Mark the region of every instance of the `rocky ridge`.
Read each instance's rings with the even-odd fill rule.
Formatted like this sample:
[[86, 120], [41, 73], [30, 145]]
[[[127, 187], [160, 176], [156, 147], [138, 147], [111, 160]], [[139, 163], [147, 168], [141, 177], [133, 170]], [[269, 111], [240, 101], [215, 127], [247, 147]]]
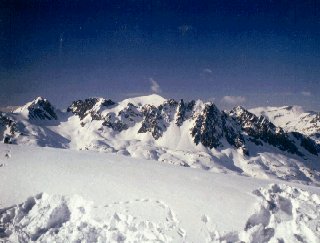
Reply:
[[310, 182], [320, 182], [319, 144], [307, 135], [298, 132], [288, 131], [276, 125], [264, 116], [258, 116], [242, 107], [236, 107], [230, 111], [221, 111], [213, 102], [175, 100], [154, 97], [147, 97], [146, 103], [143, 96], [118, 102], [101, 98], [91, 98], [75, 101], [69, 106], [66, 112], [62, 112], [56, 109], [45, 99], [33, 101], [12, 113], [1, 113], [0, 119], [1, 137], [2, 141], [6, 143], [46, 146], [84, 150], [93, 150], [116, 153], [178, 165], [216, 171], [237, 173], [261, 177], [275, 176], [282, 179], [299, 180]]
[[[102, 121], [101, 125], [109, 128], [119, 133], [132, 127], [139, 123], [138, 133], [150, 133], [155, 140], [160, 139], [172, 122], [177, 126], [181, 126], [187, 121], [191, 121], [193, 125], [190, 129], [190, 136], [192, 136], [195, 145], [201, 144], [209, 149], [223, 147], [225, 141], [236, 149], [241, 149], [247, 155], [251, 154], [246, 145], [249, 141], [258, 146], [263, 146], [264, 142], [283, 151], [303, 156], [303, 152], [299, 150], [299, 145], [311, 154], [318, 155], [320, 152], [320, 145], [318, 145], [311, 139], [304, 135], [297, 132], [286, 132], [282, 128], [275, 125], [264, 116], [257, 116], [240, 106], [236, 107], [229, 112], [221, 111], [211, 102], [205, 103], [201, 103], [200, 110], [195, 111], [195, 105], [196, 101], [185, 102], [184, 100], [177, 101], [173, 99], [165, 100], [162, 104], [157, 106], [149, 104], [139, 105], [128, 103], [121, 108], [117, 113], [112, 108], [117, 106], [117, 103], [109, 99], [97, 98], [87, 98], [89, 99], [75, 101], [68, 107], [67, 112], [79, 117], [83, 127], [94, 120], [98, 121]], [[30, 120], [34, 119], [47, 120], [58, 119], [54, 108], [48, 100], [42, 98], [38, 98], [16, 111], [28, 110], [28, 117]], [[2, 124], [10, 127], [13, 135], [15, 128], [15, 122], [6, 117], [2, 112], [1, 119]]]

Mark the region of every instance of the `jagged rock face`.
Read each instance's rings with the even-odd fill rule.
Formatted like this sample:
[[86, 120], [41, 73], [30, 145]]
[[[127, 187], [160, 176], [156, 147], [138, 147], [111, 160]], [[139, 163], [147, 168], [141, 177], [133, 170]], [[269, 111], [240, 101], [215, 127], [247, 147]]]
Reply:
[[222, 114], [222, 124], [224, 135], [229, 144], [235, 147], [236, 148], [240, 148], [242, 149], [244, 154], [249, 155], [249, 152], [245, 146], [245, 142], [244, 138], [241, 133], [241, 128], [237, 125], [235, 121], [228, 116], [224, 111]]
[[133, 103], [128, 103], [126, 107], [119, 112], [118, 115], [119, 120], [126, 124], [127, 124], [128, 127], [134, 126], [136, 123], [141, 121], [142, 119], [142, 114], [138, 107], [132, 104]]
[[195, 117], [195, 125], [191, 130], [191, 134], [194, 139], [194, 141], [197, 145], [201, 142], [205, 147], [214, 148], [221, 146], [221, 142], [220, 141], [223, 136], [222, 124], [221, 117], [221, 113], [214, 104], [206, 104], [203, 112]]
[[104, 119], [104, 122], [101, 124], [104, 126], [106, 126], [113, 129], [115, 131], [121, 132], [122, 131], [128, 129], [128, 125], [124, 123], [117, 118], [114, 113], [108, 113]]
[[138, 131], [138, 133], [142, 133], [151, 132], [152, 136], [156, 139], [160, 138], [162, 135], [164, 129], [165, 129], [164, 125], [159, 122], [162, 121], [161, 110], [160, 110], [156, 107], [152, 105], [147, 105], [143, 107], [142, 111], [144, 119], [143, 119], [141, 128]]
[[304, 148], [309, 152], [312, 154], [317, 155], [320, 153], [320, 145], [318, 144], [313, 140], [300, 133], [296, 132], [292, 132], [293, 136], [298, 140], [300, 141], [300, 146]]
[[89, 114], [91, 115], [92, 120], [101, 120], [102, 118], [100, 112], [93, 110], [92, 110], [97, 103], [100, 102], [100, 105], [104, 107], [108, 107], [113, 105], [116, 103], [109, 99], [107, 100], [99, 98], [87, 98], [89, 99], [75, 101], [67, 108], [67, 112], [71, 112], [74, 114], [79, 116], [81, 121], [82, 120]]
[[191, 130], [191, 134], [193, 137], [196, 144], [200, 143], [206, 147], [212, 148], [216, 148], [222, 146], [222, 139], [225, 138], [229, 144], [236, 148], [240, 148], [243, 150], [244, 154], [248, 155], [248, 152], [245, 146], [245, 141], [241, 133], [241, 129], [237, 123], [233, 120], [224, 112], [220, 112], [217, 107], [213, 104], [206, 104], [201, 114], [199, 114], [194, 117], [195, 121], [195, 125]]
[[116, 114], [112, 112], [107, 114], [104, 118], [104, 123], [103, 121], [102, 125], [111, 128], [115, 131], [120, 132], [129, 128], [130, 127], [135, 125], [135, 123], [141, 120], [142, 115], [137, 106], [133, 105], [132, 103], [128, 103], [126, 107], [119, 112], [117, 116], [116, 115]]
[[176, 125], [181, 126], [185, 120], [187, 120], [191, 114], [195, 105], [195, 101], [193, 100], [189, 102], [186, 102], [186, 103], [181, 99], [178, 105], [177, 115], [176, 120]]
[[[12, 138], [17, 130], [15, 121], [14, 121], [5, 115], [4, 113], [0, 112], [0, 126], [1, 134], [4, 134], [2, 139], [4, 143], [12, 143]], [[9, 130], [8, 131], [5, 135], [4, 132], [5, 130]]]
[[14, 122], [14, 121], [5, 115], [5, 113], [0, 112], [0, 125], [3, 126], [12, 126]]
[[119, 112], [118, 115], [119, 116], [121, 120], [126, 121], [130, 123], [132, 124], [130, 125], [134, 125], [134, 123], [136, 120], [136, 118], [138, 118], [142, 116], [141, 112], [139, 111], [137, 106], [133, 105], [132, 103], [128, 103], [126, 107]]
[[[242, 150], [245, 155], [250, 155], [246, 145], [249, 140], [262, 147], [264, 142], [288, 152], [301, 155], [302, 147], [310, 153], [316, 155], [320, 153], [320, 148], [315, 142], [308, 137], [296, 132], [284, 132], [284, 130], [276, 126], [266, 118], [262, 116], [257, 116], [241, 107], [236, 107], [230, 112], [224, 112], [219, 110], [214, 104], [210, 103], [204, 104], [200, 101], [196, 103], [195, 101], [186, 102], [182, 100], [178, 101], [171, 99], [165, 101], [161, 104], [153, 105], [141, 105], [141, 103], [129, 104], [119, 103], [117, 107], [115, 102], [101, 98], [90, 98], [88, 99], [75, 101], [69, 106], [67, 111], [79, 116], [81, 121], [81, 125], [84, 126], [94, 120], [118, 133], [128, 129], [137, 125], [139, 126], [138, 133], [150, 133], [155, 140], [163, 136], [167, 129], [171, 125], [175, 125], [184, 131], [184, 122], [188, 121], [187, 125], [194, 124], [190, 129], [190, 135], [196, 145], [201, 144], [209, 149], [225, 146], [225, 142], [227, 142], [236, 149]], [[28, 113], [32, 119], [57, 119], [54, 109], [48, 101], [40, 97], [23, 108], [28, 109]], [[4, 115], [0, 115], [0, 120], [1, 134], [8, 136], [6, 142], [11, 141], [18, 126], [20, 132], [19, 121], [17, 124]], [[318, 122], [320, 115], [314, 118], [316, 124]], [[82, 120], [87, 117], [92, 119], [88, 119]]]
[[173, 120], [176, 109], [176, 108], [178, 104], [179, 103], [172, 99], [170, 99], [166, 101], [161, 105], [157, 107], [156, 107], [152, 105], [146, 105], [142, 108], [142, 112], [143, 118], [142, 125], [138, 132], [138, 133], [142, 133], [151, 132], [152, 135], [156, 140], [160, 138], [165, 130], [166, 130], [170, 122]]
[[33, 101], [32, 104], [27, 107], [28, 111], [29, 111], [28, 114], [29, 119], [34, 120], [40, 119], [41, 120], [57, 120], [58, 118], [54, 108], [49, 101], [40, 97]]
[[161, 111], [161, 115], [164, 123], [166, 127], [170, 125], [169, 124], [174, 118], [178, 104], [178, 102], [173, 99], [170, 99], [166, 101], [161, 105], [157, 108]]
[[250, 138], [249, 139], [254, 142], [258, 145], [262, 145], [261, 144], [260, 140], [270, 144], [284, 151], [287, 151], [291, 153], [297, 154], [301, 156], [302, 154], [298, 149], [287, 133], [284, 132], [282, 128], [277, 127], [267, 119], [262, 116], [258, 117], [241, 107], [236, 107], [230, 112], [230, 116], [234, 117], [241, 125], [243, 131], [245, 131]]
[[286, 106], [282, 107], [265, 107], [264, 109], [260, 107], [252, 109], [252, 113], [265, 116], [267, 119], [277, 126], [281, 127], [287, 132], [297, 132], [301, 133], [305, 135], [309, 138], [314, 140], [316, 143], [320, 144], [320, 113], [316, 113], [312, 111], [305, 111], [302, 107], [296, 106]]

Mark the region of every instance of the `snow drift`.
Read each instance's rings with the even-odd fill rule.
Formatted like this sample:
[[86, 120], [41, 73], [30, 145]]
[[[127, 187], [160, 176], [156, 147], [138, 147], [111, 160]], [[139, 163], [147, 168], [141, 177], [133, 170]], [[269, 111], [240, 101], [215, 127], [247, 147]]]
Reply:
[[271, 180], [262, 180], [234, 175], [211, 173], [206, 171], [155, 163], [144, 160], [138, 160], [120, 155], [94, 153], [43, 148], [35, 148], [23, 146], [1, 145], [0, 150], [2, 165], [0, 169], [0, 240], [7, 242], [79, 242], [224, 242], [320, 242], [320, 192], [319, 188]]

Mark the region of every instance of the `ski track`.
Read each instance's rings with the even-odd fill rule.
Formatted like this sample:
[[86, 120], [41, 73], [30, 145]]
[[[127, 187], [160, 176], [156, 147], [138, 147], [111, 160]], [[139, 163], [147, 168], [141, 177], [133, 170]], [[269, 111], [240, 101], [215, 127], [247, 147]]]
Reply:
[[[27, 199], [24, 203], [0, 210], [0, 241], [9, 242], [27, 242], [31, 241], [44, 242], [188, 242], [187, 232], [180, 226], [180, 221], [172, 208], [163, 201], [145, 198], [123, 201], [118, 201], [100, 206], [96, 206], [77, 195], [70, 197], [56, 195], [50, 196], [44, 193]], [[202, 224], [199, 234], [199, 242], [304, 242], [317, 243], [320, 239], [320, 195], [314, 194], [304, 190], [282, 184], [271, 184], [267, 187], [259, 189], [253, 192], [258, 198], [254, 212], [248, 219], [242, 231], [236, 232], [218, 232], [215, 227], [214, 222], [208, 215], [204, 214], [199, 219]], [[135, 215], [137, 210], [144, 210], [149, 207], [159, 214], [155, 220]]]

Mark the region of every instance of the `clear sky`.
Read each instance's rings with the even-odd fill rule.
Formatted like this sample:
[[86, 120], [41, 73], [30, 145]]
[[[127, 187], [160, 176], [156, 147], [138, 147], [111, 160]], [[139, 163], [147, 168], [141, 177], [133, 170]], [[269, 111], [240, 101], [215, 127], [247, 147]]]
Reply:
[[37, 96], [47, 97], [57, 107], [66, 107], [72, 100], [97, 96], [119, 100], [132, 96], [149, 94], [155, 92], [167, 98], [177, 98], [213, 100], [220, 108], [228, 108], [237, 103], [247, 107], [274, 105], [301, 105], [308, 109], [320, 111], [320, 0], [262, 1], [258, 0], [204, 1], [199, 0], [117, 1], [60, 1], [38, 0], [18, 1], [12, 0], [0, 2], [0, 106], [23, 104]]

